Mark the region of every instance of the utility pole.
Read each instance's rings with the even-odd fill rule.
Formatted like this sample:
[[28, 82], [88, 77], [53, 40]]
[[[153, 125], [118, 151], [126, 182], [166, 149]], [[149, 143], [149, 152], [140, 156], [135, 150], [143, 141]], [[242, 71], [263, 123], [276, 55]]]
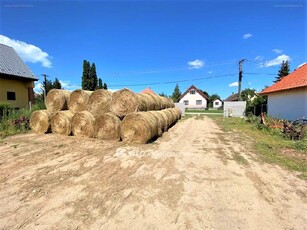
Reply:
[[239, 61], [239, 74], [238, 89], [238, 101], [239, 101], [243, 100], [241, 98], [241, 84], [243, 75], [241, 74], [243, 73], [242, 66], [243, 62], [247, 59], [243, 59]]
[[46, 102], [46, 90], [47, 92], [46, 79], [47, 75], [46, 74], [42, 74], [44, 77], [44, 82], [43, 80], [44, 84], [44, 102]]

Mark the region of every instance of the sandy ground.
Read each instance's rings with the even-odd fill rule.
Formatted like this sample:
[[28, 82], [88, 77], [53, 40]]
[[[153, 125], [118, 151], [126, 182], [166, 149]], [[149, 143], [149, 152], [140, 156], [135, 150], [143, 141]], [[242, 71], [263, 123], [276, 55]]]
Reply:
[[208, 118], [199, 119], [191, 118], [177, 124], [154, 143], [146, 145], [129, 145], [121, 143], [104, 142], [96, 139], [85, 139], [59, 136], [52, 134], [40, 135], [32, 134], [18, 135], [7, 138], [0, 143], [0, 229], [307, 229], [306, 182], [297, 178], [294, 173], [259, 161], [256, 153], [251, 153], [249, 139], [232, 133], [226, 133], [221, 130]]

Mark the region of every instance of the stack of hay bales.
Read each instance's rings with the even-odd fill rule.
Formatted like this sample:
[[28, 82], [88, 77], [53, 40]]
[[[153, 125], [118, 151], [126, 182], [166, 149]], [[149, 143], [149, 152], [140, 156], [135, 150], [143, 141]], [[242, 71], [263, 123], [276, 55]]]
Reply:
[[172, 100], [155, 94], [135, 93], [127, 89], [120, 90], [112, 94], [110, 91], [100, 89], [93, 91], [77, 90], [70, 92], [65, 90], [53, 89], [47, 94], [46, 101], [46, 110], [39, 110], [32, 113], [30, 120], [30, 125], [32, 130], [38, 133], [44, 133], [51, 132], [63, 135], [72, 135], [84, 137], [98, 138], [104, 140], [113, 140], [137, 143], [146, 143], [158, 137], [180, 119], [181, 113], [179, 109], [175, 107]]

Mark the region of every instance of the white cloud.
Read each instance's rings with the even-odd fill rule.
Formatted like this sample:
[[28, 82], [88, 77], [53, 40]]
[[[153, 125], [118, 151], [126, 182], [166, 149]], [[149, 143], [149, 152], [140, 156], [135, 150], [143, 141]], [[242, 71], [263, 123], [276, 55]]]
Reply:
[[279, 65], [284, 61], [291, 61], [291, 59], [288, 55], [282, 54], [284, 55], [281, 55], [277, 57], [274, 59], [264, 62], [263, 66], [265, 67], [269, 67]]
[[251, 85], [252, 83], [253, 82], [248, 82], [248, 85]]
[[251, 38], [253, 35], [249, 33], [245, 34], [244, 34], [242, 38], [245, 39]]
[[73, 84], [71, 84], [69, 80], [63, 80], [65, 81], [59, 80], [63, 89], [64, 89], [72, 91], [78, 89], [82, 88], [81, 87], [81, 86]]
[[281, 54], [283, 51], [284, 50], [278, 49], [273, 49], [272, 51], [277, 54]]
[[265, 58], [262, 56], [258, 56], [253, 59], [256, 61], [261, 61]]
[[230, 84], [229, 83], [229, 87], [234, 87], [238, 86], [238, 82], [234, 82]]
[[112, 92], [116, 92], [117, 91], [121, 89], [109, 89], [108, 87], [108, 91]]
[[198, 69], [203, 67], [204, 66], [204, 62], [198, 59], [197, 59], [193, 61], [189, 61], [187, 64], [191, 67], [188, 68], [193, 69]]
[[42, 93], [42, 83], [41, 83], [37, 81], [36, 80], [35, 85], [34, 89], [33, 89], [35, 93]]
[[15, 50], [25, 62], [37, 63], [39, 62], [41, 63], [43, 67], [51, 68], [52, 67], [52, 63], [51, 63], [49, 54], [43, 51], [38, 47], [35, 46], [31, 44], [28, 44], [22, 41], [11, 39], [5, 36], [0, 34], [0, 43], [1, 43], [14, 48]]
[[208, 71], [208, 74], [212, 74], [214, 72], [212, 71]]

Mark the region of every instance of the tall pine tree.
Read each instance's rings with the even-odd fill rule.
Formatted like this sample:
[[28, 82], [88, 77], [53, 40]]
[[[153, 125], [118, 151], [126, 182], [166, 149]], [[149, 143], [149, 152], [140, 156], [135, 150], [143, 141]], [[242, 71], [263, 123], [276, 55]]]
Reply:
[[83, 66], [82, 83], [82, 89], [85, 90], [91, 90], [90, 87], [91, 89], [90, 73], [90, 63], [86, 60], [84, 60], [83, 62]]
[[90, 89], [88, 90], [95, 91], [93, 90], [97, 89], [98, 85], [98, 80], [97, 76], [95, 63], [92, 63], [92, 65], [90, 69]]
[[290, 71], [290, 67], [288, 61], [283, 61], [281, 65], [280, 70], [278, 72], [278, 77], [277, 75], [276, 80], [272, 81], [275, 83], [279, 81], [284, 77], [288, 75]]
[[62, 89], [62, 86], [60, 82], [56, 77], [53, 83], [53, 88], [56, 89]]
[[106, 83], [103, 84], [103, 89], [107, 90], [108, 88]]
[[179, 98], [181, 95], [181, 94], [178, 83], [177, 83], [174, 89], [174, 91], [171, 98], [172, 98], [174, 102], [177, 102]]
[[100, 78], [99, 77], [98, 84], [98, 89], [103, 89], [102, 79]]

